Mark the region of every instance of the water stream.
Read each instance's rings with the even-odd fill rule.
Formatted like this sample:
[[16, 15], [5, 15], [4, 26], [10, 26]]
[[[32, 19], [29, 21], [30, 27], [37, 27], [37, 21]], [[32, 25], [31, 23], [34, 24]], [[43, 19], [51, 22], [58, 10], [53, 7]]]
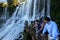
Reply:
[[[41, 0], [36, 1], [38, 0], [27, 0], [26, 2], [20, 5], [20, 3], [17, 8], [16, 6], [16, 9], [14, 13], [12, 13], [11, 19], [10, 17], [7, 21], [6, 19], [6, 23], [3, 23], [5, 24], [1, 27], [3, 28], [0, 28], [0, 39], [3, 40], [16, 40], [14, 39], [18, 38], [19, 35], [22, 31], [23, 33], [24, 27], [24, 22], [27, 20], [30, 24], [31, 21], [41, 18], [39, 17], [44, 17], [45, 11], [45, 0], [43, 0], [42, 5], [43, 3], [43, 7], [39, 13], [38, 10], [39, 12], [38, 7], [38, 5], [41, 5], [39, 4], [40, 2], [39, 3], [37, 2]], [[51, 17], [50, 16], [50, 1], [48, 0], [47, 3], [48, 3], [47, 6], [47, 16]], [[4, 14], [6, 15], [5, 18], [7, 16], [6, 13], [7, 7]], [[4, 1], [5, 0], [3, 0], [3, 1]], [[3, 17], [3, 18], [4, 18], [5, 17]]]

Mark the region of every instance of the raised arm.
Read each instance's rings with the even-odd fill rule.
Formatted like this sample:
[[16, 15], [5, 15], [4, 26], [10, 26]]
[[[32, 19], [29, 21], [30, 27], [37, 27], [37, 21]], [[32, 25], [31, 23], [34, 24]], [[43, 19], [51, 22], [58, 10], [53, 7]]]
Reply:
[[42, 34], [44, 34], [47, 30], [47, 24], [45, 24]]
[[44, 28], [45, 24], [46, 23], [42, 23], [41, 26], [41, 27], [39, 31], [39, 32]]

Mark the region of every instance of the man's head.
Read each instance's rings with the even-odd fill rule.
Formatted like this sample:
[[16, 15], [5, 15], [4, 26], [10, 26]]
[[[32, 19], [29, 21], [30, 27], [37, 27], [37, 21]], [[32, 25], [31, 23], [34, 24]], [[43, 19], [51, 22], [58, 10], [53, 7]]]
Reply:
[[37, 24], [39, 23], [39, 20], [36, 20], [34, 21], [36, 25]]
[[51, 20], [50, 19], [49, 17], [45, 17], [44, 22], [47, 23]]
[[34, 24], [34, 21], [31, 21], [31, 24]]

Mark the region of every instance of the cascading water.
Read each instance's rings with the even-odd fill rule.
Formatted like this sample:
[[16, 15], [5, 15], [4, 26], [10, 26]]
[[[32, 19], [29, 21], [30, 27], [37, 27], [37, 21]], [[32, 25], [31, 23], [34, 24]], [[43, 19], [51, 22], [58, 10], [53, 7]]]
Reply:
[[4, 10], [4, 12], [1, 18], [2, 19], [7, 19], [8, 14], [7, 16], [6, 12], [7, 14], [7, 7], [5, 7]]
[[50, 17], [50, 7], [51, 3], [50, 5], [51, 0], [47, 0], [47, 17]]
[[7, 2], [7, 0], [0, 0], [0, 2]]
[[[40, 17], [44, 16], [45, 10], [44, 12], [45, 8], [45, 0], [43, 0], [43, 6], [44, 6], [42, 10], [39, 12], [37, 11], [40, 11], [36, 8], [38, 8], [37, 4], [40, 4], [37, 2], [41, 0], [36, 1], [38, 0], [26, 0], [26, 2], [24, 3], [19, 4], [17, 8], [16, 6], [16, 9], [11, 18], [9, 18], [0, 30], [0, 39], [3, 40], [14, 40], [18, 37], [21, 32], [23, 32], [24, 28], [24, 22], [27, 20], [29, 23], [34, 20], [39, 19], [39, 17]], [[48, 6], [47, 10], [49, 10], [50, 13], [49, 5], [48, 5], [46, 5]], [[48, 1], [49, 4], [51, 4], [49, 2], [51, 1]], [[51, 15], [49, 14], [48, 14], [49, 16]], [[49, 11], [47, 11], [47, 12], [48, 12]]]

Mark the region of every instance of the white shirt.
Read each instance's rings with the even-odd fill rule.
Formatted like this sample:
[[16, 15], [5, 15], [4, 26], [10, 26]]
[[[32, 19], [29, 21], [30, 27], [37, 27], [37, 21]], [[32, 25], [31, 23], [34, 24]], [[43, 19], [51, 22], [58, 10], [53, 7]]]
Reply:
[[57, 29], [57, 24], [55, 22], [51, 21], [48, 23], [47, 22], [43, 30], [43, 35], [47, 30], [52, 39], [55, 39], [59, 34], [58, 27]]

